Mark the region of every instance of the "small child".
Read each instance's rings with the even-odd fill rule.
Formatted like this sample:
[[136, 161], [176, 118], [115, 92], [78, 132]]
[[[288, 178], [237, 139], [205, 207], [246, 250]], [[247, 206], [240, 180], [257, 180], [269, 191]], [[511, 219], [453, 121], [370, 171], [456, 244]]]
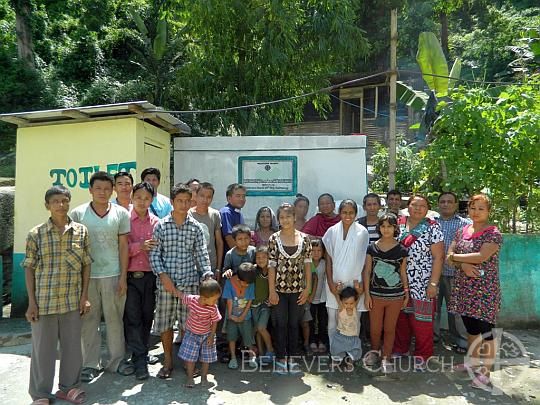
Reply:
[[[270, 316], [270, 306], [268, 300], [269, 293], [268, 278], [268, 245], [259, 245], [256, 250], [256, 269], [257, 275], [255, 281], [255, 298], [251, 306], [253, 323], [256, 333], [256, 339], [258, 351], [261, 361], [271, 361], [274, 356], [274, 350], [271, 337], [267, 327]], [[265, 353], [263, 357], [261, 353]]]
[[326, 307], [326, 293], [325, 289], [326, 279], [326, 269], [324, 257], [324, 245], [320, 239], [314, 239], [311, 241], [312, 249], [312, 266], [316, 271], [318, 281], [316, 285], [315, 293], [311, 303], [310, 309], [313, 321], [310, 324], [310, 348], [312, 352], [325, 353], [327, 350], [329, 340], [327, 327], [328, 325], [328, 315]]
[[218, 282], [212, 279], [207, 279], [200, 284], [199, 295], [190, 295], [183, 293], [179, 288], [177, 291], [177, 296], [188, 309], [188, 316], [186, 322], [185, 333], [177, 356], [182, 359], [186, 364], [187, 380], [185, 386], [188, 388], [194, 388], [194, 383], [193, 376], [196, 362], [200, 361], [202, 365], [200, 373], [202, 386], [208, 386], [207, 376], [210, 363], [217, 361], [217, 355], [215, 337], [217, 325], [221, 317], [217, 307], [217, 303], [221, 294], [221, 289]]
[[385, 214], [379, 218], [377, 230], [381, 237], [378, 241], [370, 244], [367, 251], [364, 275], [364, 283], [366, 287], [365, 298], [365, 307], [370, 310], [371, 350], [364, 360], [366, 366], [372, 366], [378, 363], [381, 346], [381, 336], [384, 325], [384, 337], [382, 347], [382, 372], [387, 373], [395, 371], [391, 362], [391, 352], [394, 344], [396, 325], [401, 309], [406, 308], [409, 298], [408, 278], [406, 273], [407, 259], [407, 250], [396, 239], [399, 229], [396, 216], [392, 214]]
[[301, 324], [303, 341], [305, 354], [309, 356], [313, 354], [309, 345], [310, 339], [310, 334], [311, 326], [310, 326], [313, 322], [313, 318], [311, 312], [311, 304], [314, 298], [318, 288], [318, 275], [317, 270], [312, 263], [311, 267], [312, 277], [312, 287], [309, 295], [306, 302], [303, 306], [303, 316], [301, 320]]
[[[243, 224], [233, 226], [231, 236], [235, 244], [234, 247], [227, 251], [223, 263], [223, 272], [221, 273], [217, 270], [216, 275], [222, 286], [224, 286], [225, 280], [237, 273], [240, 265], [245, 262], [250, 263], [255, 263], [255, 247], [250, 245], [251, 239], [251, 232], [249, 227]], [[222, 323], [221, 329], [222, 334], [226, 334], [228, 320], [227, 316], [226, 305], [223, 300], [220, 304], [219, 308], [224, 319]], [[226, 348], [220, 345], [220, 361], [227, 362], [231, 360], [226, 353]]]
[[354, 287], [346, 287], [341, 290], [341, 284], [338, 284], [338, 288], [339, 294], [337, 298], [338, 304], [337, 330], [330, 345], [330, 351], [333, 360], [342, 361], [348, 356], [353, 361], [359, 360], [362, 354], [361, 343], [359, 337], [359, 318], [357, 310], [358, 301], [362, 292], [362, 288], [357, 280], [354, 280]]
[[240, 265], [245, 262], [255, 264], [255, 254], [256, 248], [250, 245], [251, 239], [251, 232], [249, 226], [242, 224], [234, 226], [232, 230], [232, 237], [237, 245], [228, 251], [225, 256], [223, 268], [223, 275], [225, 278], [229, 278], [237, 273]]
[[255, 265], [251, 263], [242, 263], [239, 267], [237, 274], [226, 280], [223, 293], [223, 297], [226, 301], [228, 318], [226, 327], [230, 356], [230, 360], [228, 364], [228, 368], [233, 369], [238, 369], [238, 362], [236, 358], [236, 342], [240, 333], [244, 345], [250, 348], [249, 361], [250, 367], [258, 367], [255, 358], [255, 350], [252, 323], [251, 322], [251, 305], [252, 301], [255, 297], [255, 287], [254, 283], [256, 276]]

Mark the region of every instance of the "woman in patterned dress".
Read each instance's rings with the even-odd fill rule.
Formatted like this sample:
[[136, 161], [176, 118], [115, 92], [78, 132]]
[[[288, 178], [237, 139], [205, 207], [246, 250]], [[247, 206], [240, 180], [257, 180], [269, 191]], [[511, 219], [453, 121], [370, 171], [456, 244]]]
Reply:
[[276, 354], [275, 371], [280, 374], [294, 374], [300, 372], [299, 366], [289, 357], [298, 355], [299, 326], [304, 309], [304, 305], [311, 290], [311, 264], [312, 260], [310, 240], [306, 235], [295, 229], [295, 212], [293, 204], [284, 203], [279, 208], [277, 214], [281, 229], [270, 237], [268, 246], [269, 262], [268, 280], [269, 286], [269, 301], [272, 306], [272, 315], [276, 328]]
[[[468, 204], [468, 212], [473, 223], [457, 231], [455, 238], [449, 248], [447, 259], [449, 264], [457, 268], [454, 285], [448, 311], [461, 315], [468, 333], [468, 360], [465, 364], [457, 366], [457, 370], [468, 371], [475, 374], [472, 383], [473, 388], [489, 389], [491, 384], [489, 377], [495, 354], [495, 344], [492, 333], [500, 307], [501, 297], [499, 274], [499, 253], [502, 242], [502, 235], [496, 227], [488, 224], [491, 205], [489, 198], [483, 194], [479, 194], [472, 197]], [[483, 360], [483, 367], [479, 366]]]
[[407, 274], [410, 291], [410, 299], [406, 308], [401, 311], [396, 327], [396, 333], [393, 352], [398, 356], [408, 354], [412, 336], [415, 336], [415, 371], [425, 371], [427, 359], [433, 355], [433, 316], [438, 284], [442, 271], [444, 256], [443, 234], [438, 223], [426, 217], [431, 205], [423, 195], [412, 195], [408, 202], [409, 216], [401, 216], [398, 221], [400, 231], [399, 240], [402, 245], [408, 249]]

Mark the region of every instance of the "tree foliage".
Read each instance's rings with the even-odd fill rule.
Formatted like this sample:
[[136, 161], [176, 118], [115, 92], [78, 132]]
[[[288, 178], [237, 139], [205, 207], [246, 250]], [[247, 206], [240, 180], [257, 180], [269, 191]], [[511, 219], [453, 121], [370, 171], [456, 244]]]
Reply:
[[[179, 73], [177, 84], [179, 89], [177, 103], [199, 109], [208, 109], [231, 106], [246, 105], [294, 96], [327, 86], [332, 75], [349, 70], [355, 59], [367, 52], [367, 42], [355, 22], [357, 7], [356, 0], [317, 1], [303, 0], [280, 2], [221, 0], [209, 0], [204, 2], [180, 1], [176, 1], [186, 40], [186, 63]], [[280, 133], [283, 122], [300, 117], [306, 98], [262, 108], [239, 110], [217, 115], [201, 115], [197, 117], [198, 125], [211, 133], [248, 135]], [[312, 100], [322, 112], [328, 103], [328, 95], [318, 95]]]
[[454, 26], [454, 34], [450, 38], [451, 54], [462, 57], [464, 64], [470, 67], [469, 71], [477, 78], [491, 80], [507, 76], [512, 73], [508, 68], [509, 63], [515, 59], [514, 54], [508, 47], [517, 44], [525, 35], [528, 28], [538, 28], [540, 24], [540, 8], [530, 8], [523, 10], [518, 10], [507, 5], [500, 7], [493, 5], [488, 5], [478, 17], [473, 27], [466, 27]]
[[[421, 154], [414, 145], [408, 144], [404, 137], [400, 135], [396, 144], [396, 171], [395, 188], [404, 192], [410, 192], [416, 190], [421, 171]], [[389, 190], [388, 177], [388, 147], [379, 143], [375, 143], [375, 152], [371, 159], [373, 176], [370, 185], [371, 192], [385, 192]]]
[[525, 213], [536, 226], [540, 226], [540, 147], [540, 77], [536, 76], [524, 84], [513, 85], [504, 89], [462, 88], [452, 94], [452, 102], [442, 106], [441, 115], [433, 127], [434, 141], [425, 149], [425, 155], [422, 161], [424, 189], [450, 190], [467, 196], [485, 189], [492, 197], [495, 210], [495, 217], [503, 230], [516, 230], [515, 224], [519, 214], [519, 202], [528, 201], [528, 206]]

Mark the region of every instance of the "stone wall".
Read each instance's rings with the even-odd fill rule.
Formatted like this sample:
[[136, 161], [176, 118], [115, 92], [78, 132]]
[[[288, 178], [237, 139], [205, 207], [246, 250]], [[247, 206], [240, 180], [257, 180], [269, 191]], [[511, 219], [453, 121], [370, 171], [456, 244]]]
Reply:
[[14, 209], [15, 186], [8, 186], [6, 187], [0, 187], [0, 253], [12, 247], [13, 245], [14, 227], [13, 229]]

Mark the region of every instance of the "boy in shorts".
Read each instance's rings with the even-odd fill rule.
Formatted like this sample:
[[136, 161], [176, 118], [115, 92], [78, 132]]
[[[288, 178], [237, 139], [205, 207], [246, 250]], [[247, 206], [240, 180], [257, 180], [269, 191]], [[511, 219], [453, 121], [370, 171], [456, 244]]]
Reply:
[[187, 380], [185, 386], [188, 388], [194, 388], [194, 383], [193, 376], [196, 362], [200, 361], [202, 365], [200, 373], [202, 386], [208, 386], [207, 376], [210, 363], [217, 361], [216, 341], [215, 341], [217, 326], [221, 316], [217, 307], [217, 303], [221, 294], [221, 289], [218, 282], [212, 279], [202, 281], [199, 290], [199, 295], [194, 295], [184, 294], [180, 288], [177, 292], [177, 296], [188, 309], [188, 315], [185, 327], [185, 334], [177, 356], [186, 363]]
[[230, 354], [230, 360], [228, 364], [228, 368], [233, 369], [238, 369], [238, 362], [236, 358], [236, 343], [240, 333], [244, 345], [250, 347], [249, 363], [251, 367], [257, 367], [254, 354], [255, 352], [253, 330], [251, 320], [251, 304], [254, 297], [255, 288], [254, 283], [256, 275], [255, 269], [255, 265], [251, 263], [242, 263], [239, 268], [237, 274], [226, 280], [222, 298], [226, 299], [227, 307], [227, 337]]

